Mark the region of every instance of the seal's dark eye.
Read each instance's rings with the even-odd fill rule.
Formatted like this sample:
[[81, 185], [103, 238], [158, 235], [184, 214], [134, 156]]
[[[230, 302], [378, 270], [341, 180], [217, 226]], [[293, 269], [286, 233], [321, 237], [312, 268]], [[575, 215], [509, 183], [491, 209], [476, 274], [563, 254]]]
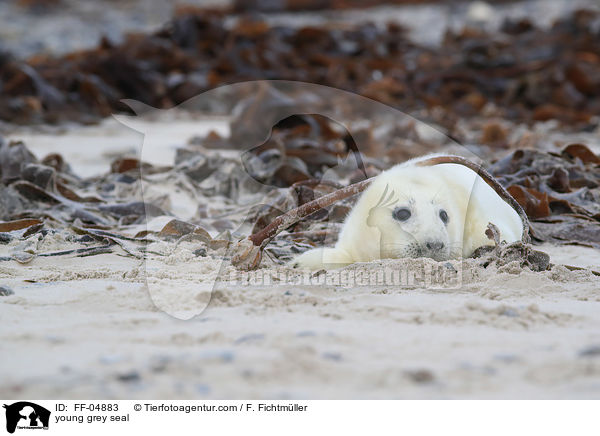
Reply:
[[411, 211], [407, 208], [396, 208], [393, 212], [393, 218], [399, 221], [404, 221], [408, 220], [411, 216]]
[[442, 223], [447, 224], [449, 220], [449, 217], [446, 211], [445, 210], [441, 210], [439, 213], [440, 219], [444, 222]]

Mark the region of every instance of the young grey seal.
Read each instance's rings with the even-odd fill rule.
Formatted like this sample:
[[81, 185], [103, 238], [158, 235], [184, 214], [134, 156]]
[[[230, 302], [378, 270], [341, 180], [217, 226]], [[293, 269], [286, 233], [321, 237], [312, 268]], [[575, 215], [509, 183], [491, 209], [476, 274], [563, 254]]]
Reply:
[[518, 212], [509, 204], [471, 168], [457, 163], [445, 163], [429, 166], [419, 166], [420, 162], [436, 157], [436, 155], [427, 155], [395, 166], [379, 174], [362, 194], [345, 220], [336, 245], [332, 248], [318, 248], [309, 250], [292, 260], [294, 266], [310, 269], [334, 268], [354, 263], [386, 258], [428, 257], [438, 261], [471, 256], [476, 249], [485, 245], [494, 245], [494, 241], [487, 237], [485, 232], [490, 222], [499, 230], [500, 239], [509, 243], [521, 240], [524, 226]]

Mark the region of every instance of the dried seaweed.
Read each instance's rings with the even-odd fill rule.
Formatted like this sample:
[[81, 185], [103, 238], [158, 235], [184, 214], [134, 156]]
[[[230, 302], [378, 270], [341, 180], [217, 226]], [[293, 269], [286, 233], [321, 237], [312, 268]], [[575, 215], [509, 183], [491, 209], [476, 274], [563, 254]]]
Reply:
[[500, 240], [500, 233], [498, 228], [490, 222], [486, 231], [486, 235], [489, 239], [494, 241], [494, 246], [483, 246], [477, 249], [472, 257], [481, 260], [480, 264], [484, 267], [491, 265], [498, 267], [502, 267], [507, 265], [516, 263], [521, 268], [527, 267], [533, 271], [544, 271], [550, 269], [550, 258], [547, 253], [533, 249], [527, 242], [520, 241], [509, 244]]
[[[470, 28], [448, 33], [440, 47], [423, 47], [409, 40], [404, 30], [396, 24], [381, 26], [361, 22], [341, 29], [325, 25], [295, 28], [282, 26], [271, 27], [265, 22], [245, 15], [231, 22], [226, 12], [186, 9], [162, 30], [150, 35], [134, 34], [118, 45], [104, 39], [97, 48], [54, 58], [40, 55], [25, 62], [6, 59], [0, 65], [0, 119], [20, 123], [73, 121], [89, 122], [116, 112], [129, 110], [120, 101], [125, 98], [134, 99], [155, 107], [172, 107], [219, 85], [254, 79], [283, 79], [325, 84], [358, 93], [411, 113], [425, 109], [443, 111], [441, 120], [451, 131], [457, 119], [478, 116], [489, 102], [498, 107], [498, 115], [508, 119], [528, 121], [560, 120], [570, 127], [588, 127], [600, 110], [600, 43], [595, 26], [598, 12], [581, 10], [559, 20], [550, 28], [539, 28], [527, 20], [505, 23], [500, 34], [493, 34]], [[482, 140], [497, 147], [506, 147], [503, 129], [489, 126]], [[339, 2], [314, 2], [321, 7], [335, 7]], [[294, 2], [282, 2], [274, 3], [288, 9]], [[230, 99], [234, 102], [246, 96], [237, 94]], [[258, 1], [249, 9], [260, 8]]]
[[[242, 161], [235, 162], [205, 154], [206, 150], [189, 145], [179, 152], [174, 166], [152, 167], [140, 162], [122, 160], [103, 176], [90, 179], [80, 179], [68, 172], [68, 166], [60, 156], [54, 155], [39, 163], [21, 143], [3, 144], [0, 153], [7, 155], [14, 151], [30, 160], [24, 165], [18, 165], [9, 159], [5, 174], [10, 174], [1, 185], [0, 209], [4, 221], [0, 223], [1, 244], [11, 244], [10, 255], [1, 259], [28, 263], [38, 256], [89, 255], [111, 252], [118, 246], [129, 256], [144, 258], [148, 244], [160, 241], [178, 244], [192, 243], [198, 255], [233, 255], [232, 263], [251, 268], [257, 267], [267, 242], [274, 241], [266, 250], [279, 263], [310, 244], [330, 242], [352, 203], [339, 202], [346, 193], [351, 196], [369, 184], [369, 178], [344, 190], [339, 183], [321, 177], [328, 162], [328, 148], [321, 154], [315, 154], [311, 165], [306, 164], [308, 177], [289, 186], [273, 172], [262, 187], [272, 201], [241, 210], [231, 186], [237, 186], [237, 193], [251, 177], [242, 167]], [[490, 170], [528, 214], [534, 241], [549, 241], [557, 243], [573, 243], [596, 247], [600, 246], [600, 168], [597, 156], [583, 144], [572, 144], [555, 153], [519, 149], [491, 165]], [[136, 199], [136, 190], [130, 187], [140, 176], [139, 170], [143, 165], [152, 177], [143, 183], [178, 183], [189, 188], [190, 195], [204, 196], [194, 217], [188, 221], [172, 218], [158, 229], [141, 230], [153, 216], [168, 217], [171, 210], [148, 201], [144, 203]], [[311, 136], [317, 141], [345, 137], [344, 129], [332, 128], [328, 118], [291, 118], [272, 131], [267, 143], [279, 134], [285, 137], [285, 143], [305, 140]], [[536, 270], [544, 270], [547, 259], [526, 244], [497, 247], [495, 253], [481, 252], [482, 256], [494, 257], [494, 263], [502, 267], [520, 257], [522, 264]], [[55, 230], [67, 232], [68, 240], [76, 247], [58, 251], [38, 252], [35, 243]], [[236, 237], [229, 232], [236, 229], [243, 234], [252, 234], [247, 246], [233, 247], [232, 242]], [[212, 197], [220, 197], [225, 203], [220, 209], [210, 210]], [[202, 176], [191, 170], [193, 161], [205, 169]], [[352, 167], [344, 169], [344, 180], [351, 180]], [[260, 147], [247, 153], [258, 156], [267, 151]], [[345, 146], [343, 153], [352, 152], [351, 147]], [[431, 163], [441, 162], [437, 156]], [[288, 147], [283, 146], [287, 157]], [[289, 230], [276, 236], [283, 229]]]
[[490, 170], [501, 182], [526, 211], [531, 221], [533, 238], [538, 241], [550, 241], [556, 243], [568, 243], [600, 248], [600, 158], [583, 144], [569, 144], [559, 153], [552, 153], [533, 150], [518, 150], [492, 165]]

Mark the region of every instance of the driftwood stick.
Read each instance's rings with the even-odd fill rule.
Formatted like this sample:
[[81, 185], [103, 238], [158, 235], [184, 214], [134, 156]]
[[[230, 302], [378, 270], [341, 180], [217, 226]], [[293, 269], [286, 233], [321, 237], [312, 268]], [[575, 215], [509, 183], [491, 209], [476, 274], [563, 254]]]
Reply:
[[[309, 202], [278, 217], [262, 230], [238, 242], [235, 248], [231, 263], [238, 268], [248, 270], [257, 268], [262, 258], [262, 250], [277, 234], [315, 212], [321, 209], [362, 192], [371, 184], [373, 177], [340, 189]], [[460, 156], [448, 155], [442, 155], [416, 162], [416, 166], [432, 166], [447, 163], [460, 164], [473, 170], [509, 204], [514, 208], [519, 215], [523, 223], [523, 230], [522, 241], [525, 245], [530, 243], [529, 230], [529, 221], [522, 207], [491, 174], [479, 165]]]
[[279, 216], [263, 229], [245, 239], [239, 241], [234, 250], [234, 255], [231, 260], [233, 265], [241, 269], [254, 269], [259, 266], [262, 255], [262, 250], [277, 234], [315, 212], [342, 200], [360, 193], [369, 186], [373, 179], [367, 179], [340, 189], [309, 202], [284, 214]]
[[286, 213], [278, 217], [266, 227], [260, 231], [248, 237], [254, 244], [263, 246], [269, 243], [272, 238], [282, 231], [315, 212], [347, 198], [355, 195], [365, 190], [371, 183], [373, 179], [367, 179], [337, 190], [329, 194], [320, 197]]

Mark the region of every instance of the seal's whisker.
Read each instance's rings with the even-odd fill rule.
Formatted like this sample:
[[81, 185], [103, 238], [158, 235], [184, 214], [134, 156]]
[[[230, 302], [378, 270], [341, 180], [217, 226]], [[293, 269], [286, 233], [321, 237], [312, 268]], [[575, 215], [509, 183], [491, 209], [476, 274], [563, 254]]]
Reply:
[[386, 197], [389, 185], [387, 183], [385, 187], [385, 188], [378, 201], [378, 202], [373, 209], [380, 207], [384, 202], [385, 204], [385, 197]]
[[386, 205], [388, 205], [394, 202], [393, 199], [394, 195], [395, 197], [395, 192], [396, 191], [392, 190], [391, 191], [386, 199]]

